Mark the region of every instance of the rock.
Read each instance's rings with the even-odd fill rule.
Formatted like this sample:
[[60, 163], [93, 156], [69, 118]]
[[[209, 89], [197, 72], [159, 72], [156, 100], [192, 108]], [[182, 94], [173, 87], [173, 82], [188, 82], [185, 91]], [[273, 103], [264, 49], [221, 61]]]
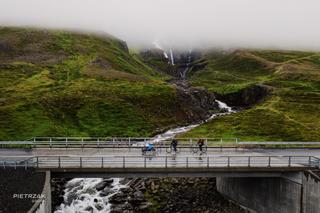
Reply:
[[93, 212], [93, 207], [92, 206], [88, 206], [85, 210], [89, 212]]
[[144, 203], [140, 205], [139, 205], [138, 209], [141, 211], [142, 210], [146, 210], [152, 205], [149, 203]]
[[113, 182], [113, 179], [106, 179], [102, 181], [95, 186], [95, 189], [98, 191], [100, 191], [106, 187], [110, 186]]
[[126, 201], [127, 197], [127, 195], [120, 191], [121, 192], [117, 193], [111, 197], [110, 196], [109, 202], [113, 204], [117, 204], [124, 203]]
[[127, 188], [121, 188], [120, 191], [127, 194], [133, 191], [133, 189], [129, 187], [125, 187]]
[[112, 204], [110, 213], [132, 213], [133, 211], [133, 207], [132, 205], [128, 203], [124, 203], [124, 204], [117, 205], [113, 205]]
[[137, 191], [133, 193], [133, 198], [132, 196], [129, 200], [129, 203], [136, 205], [141, 203], [145, 201], [145, 199], [144, 195], [141, 191]]
[[99, 211], [101, 211], [103, 209], [103, 205], [98, 203], [99, 204], [95, 204], [95, 208]]
[[127, 178], [125, 178], [119, 181], [119, 183], [123, 185], [127, 184], [131, 179]]
[[263, 85], [253, 85], [248, 87], [247, 87], [236, 92], [231, 93], [224, 95], [216, 94], [217, 98], [222, 101], [231, 106], [242, 107], [246, 108], [251, 106], [254, 104], [259, 103], [265, 99], [268, 95], [272, 89], [273, 88]]

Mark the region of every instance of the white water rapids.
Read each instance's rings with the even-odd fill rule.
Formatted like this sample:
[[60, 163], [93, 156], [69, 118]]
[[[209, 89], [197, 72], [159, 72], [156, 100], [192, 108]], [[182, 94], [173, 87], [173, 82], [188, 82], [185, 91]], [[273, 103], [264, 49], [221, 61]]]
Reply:
[[[101, 196], [101, 191], [96, 190], [95, 186], [104, 180], [101, 178], [76, 178], [67, 182], [65, 186], [64, 202], [55, 210], [55, 213], [106, 213], [110, 212], [111, 208], [111, 204], [108, 202], [111, 197], [117, 193], [118, 193], [121, 188], [126, 188], [127, 185], [121, 183], [122, 178], [112, 178], [113, 182], [109, 188], [109, 194], [106, 196]], [[226, 112], [216, 113], [212, 114], [211, 117], [206, 120], [199, 123], [181, 127], [174, 128], [167, 131], [156, 136], [150, 141], [156, 143], [167, 140], [174, 137], [179, 134], [187, 132], [198, 126], [211, 120], [216, 117], [234, 113], [235, 111], [224, 103], [220, 101], [216, 100], [220, 109], [224, 110]], [[145, 145], [143, 143], [136, 145]]]

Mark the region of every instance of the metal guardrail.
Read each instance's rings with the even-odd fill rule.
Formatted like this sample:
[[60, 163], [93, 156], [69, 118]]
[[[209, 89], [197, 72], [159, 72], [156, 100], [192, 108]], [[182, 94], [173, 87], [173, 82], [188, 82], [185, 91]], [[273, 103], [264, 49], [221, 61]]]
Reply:
[[[130, 148], [142, 146], [148, 142], [153, 142], [156, 147], [166, 147], [170, 146], [171, 138], [163, 140], [160, 140], [156, 138], [128, 137], [129, 138], [121, 137], [36, 137], [25, 141], [0, 141], [0, 147], [16, 147], [21, 148], [25, 147], [30, 148], [48, 148], [66, 148], [70, 147], [87, 148]], [[237, 138], [203, 138], [205, 141], [205, 146], [209, 147], [222, 146], [246, 147], [255, 146], [282, 145], [287, 146], [285, 145], [300, 146], [302, 147], [307, 146], [320, 146], [320, 142], [302, 142], [294, 141], [290, 142], [278, 141], [259, 142], [255, 141], [241, 141]], [[179, 147], [190, 147], [195, 146], [199, 138], [176, 138], [179, 142]]]
[[1, 157], [0, 162], [0, 166], [4, 169], [9, 168], [15, 168], [22, 167], [26, 169], [30, 168], [55, 169], [73, 168], [77, 169], [92, 168], [167, 168], [237, 168], [241, 167], [246, 168], [254, 167], [265, 168], [271, 168], [275, 167], [286, 168], [293, 167], [320, 168], [320, 159], [313, 156], [244, 156], [240, 155], [238, 156], [209, 156], [205, 157], [185, 156], [158, 156], [154, 157], [134, 156], [95, 156], [97, 157], [89, 156], [35, 156], [31, 158], [19, 159], [24, 157]]
[[238, 144], [243, 145], [320, 145], [320, 142], [299, 142], [295, 141], [289, 142], [291, 141], [284, 142], [286, 141], [280, 142], [275, 142], [270, 141], [266, 142], [238, 142]]
[[[141, 146], [148, 142], [153, 142], [157, 147], [164, 146], [170, 146], [171, 139], [160, 140], [156, 138], [140, 138], [136, 137], [122, 138], [100, 137], [36, 137], [26, 141], [0, 141], [0, 146], [6, 147], [7, 146], [13, 146], [40, 147], [83, 147], [81, 148], [90, 147], [130, 147]], [[205, 145], [214, 143], [215, 144], [220, 144], [224, 143], [233, 144], [238, 144], [238, 138], [204, 138], [205, 142]], [[199, 138], [176, 138], [179, 142], [179, 146], [183, 147], [184, 146], [189, 147], [196, 144]]]

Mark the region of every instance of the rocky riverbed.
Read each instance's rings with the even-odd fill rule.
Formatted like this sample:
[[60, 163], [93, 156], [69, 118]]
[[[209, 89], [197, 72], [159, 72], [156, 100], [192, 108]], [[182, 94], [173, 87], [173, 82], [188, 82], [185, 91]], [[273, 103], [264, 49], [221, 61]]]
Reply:
[[[122, 186], [115, 189], [114, 184], [115, 178], [111, 179], [104, 179], [93, 185], [91, 189], [85, 189], [86, 193], [91, 190], [91, 197], [93, 202], [88, 201], [81, 204], [83, 208], [84, 212], [107, 212], [116, 213], [153, 212], [201, 212], [238, 213], [245, 212], [241, 208], [224, 198], [216, 189], [216, 185], [215, 178], [175, 178], [121, 179], [119, 183]], [[53, 190], [52, 194], [54, 209], [58, 212], [69, 212], [77, 209], [67, 208], [60, 205], [62, 202], [67, 203], [70, 196], [65, 194], [71, 192], [66, 189], [70, 183], [65, 179], [52, 179]], [[71, 197], [78, 202], [86, 199], [85, 193], [80, 194], [74, 193]], [[78, 191], [84, 190], [79, 184]], [[73, 181], [75, 184], [77, 181]]]

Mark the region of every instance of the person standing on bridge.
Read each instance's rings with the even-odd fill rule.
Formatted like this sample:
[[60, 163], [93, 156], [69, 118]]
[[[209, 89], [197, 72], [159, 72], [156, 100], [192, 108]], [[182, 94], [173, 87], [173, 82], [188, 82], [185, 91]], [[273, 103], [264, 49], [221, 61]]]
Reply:
[[171, 146], [174, 152], [177, 152], [178, 141], [175, 139], [173, 139], [171, 143]]

